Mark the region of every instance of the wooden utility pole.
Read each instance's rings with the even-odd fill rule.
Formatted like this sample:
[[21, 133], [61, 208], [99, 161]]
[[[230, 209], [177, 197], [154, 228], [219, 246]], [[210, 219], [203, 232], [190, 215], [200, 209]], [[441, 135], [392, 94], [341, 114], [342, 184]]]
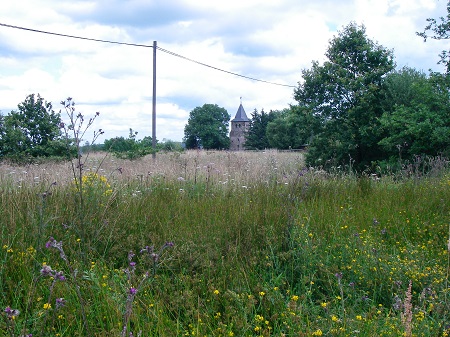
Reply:
[[152, 147], [153, 151], [152, 156], [154, 160], [156, 157], [156, 59], [157, 41], [153, 41], [153, 84], [152, 105]]

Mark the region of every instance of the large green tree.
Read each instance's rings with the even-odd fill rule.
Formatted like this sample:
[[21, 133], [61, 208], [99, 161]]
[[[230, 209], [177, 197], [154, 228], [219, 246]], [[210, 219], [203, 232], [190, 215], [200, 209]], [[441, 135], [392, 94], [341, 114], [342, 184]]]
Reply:
[[255, 109], [251, 115], [251, 119], [249, 128], [246, 134], [245, 148], [251, 150], [261, 150], [266, 149], [270, 147], [268, 139], [266, 133], [268, 123], [272, 121], [276, 118], [276, 112], [272, 111], [267, 113], [262, 109], [260, 113]]
[[392, 52], [369, 39], [366, 35], [366, 27], [351, 23], [342, 30], [331, 41], [326, 53], [327, 60], [321, 65], [317, 62], [313, 62], [311, 69], [303, 70], [303, 80], [294, 91], [294, 96], [300, 107], [309, 111], [318, 119], [321, 126], [319, 131], [315, 136], [312, 142], [306, 158], [308, 165], [327, 167], [351, 164], [361, 171], [381, 155], [378, 146], [379, 136], [378, 132], [379, 124], [378, 119], [382, 114], [381, 106], [383, 79], [385, 75], [393, 70], [395, 66]]
[[197, 107], [190, 112], [188, 123], [185, 127], [184, 132], [184, 140], [187, 148], [190, 149], [194, 148], [215, 149], [228, 149], [230, 144], [230, 140], [228, 136], [228, 129], [230, 118], [227, 110], [215, 104], [205, 104], [201, 107]]
[[433, 73], [429, 76], [412, 68], [404, 68], [387, 76], [385, 81], [386, 85], [386, 100], [384, 106], [385, 111], [380, 119], [383, 138], [378, 142], [386, 152], [386, 160], [392, 164], [402, 159], [408, 160], [417, 155], [435, 156], [440, 155], [450, 156], [450, 105], [449, 86], [445, 76]]
[[19, 159], [23, 157], [60, 156], [65, 154], [67, 148], [61, 138], [61, 132], [60, 127], [61, 119], [60, 114], [53, 111], [52, 104], [46, 101], [39, 95], [30, 94], [23, 102], [19, 104], [17, 111], [12, 111], [7, 115], [3, 117], [2, 149], [1, 150], [3, 156], [11, 156]]

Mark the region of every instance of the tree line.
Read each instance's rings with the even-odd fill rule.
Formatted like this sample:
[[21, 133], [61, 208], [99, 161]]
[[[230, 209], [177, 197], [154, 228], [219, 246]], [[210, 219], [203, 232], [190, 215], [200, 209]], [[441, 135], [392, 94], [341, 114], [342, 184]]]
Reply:
[[[447, 71], [443, 73], [432, 72], [428, 74], [410, 67], [396, 68], [393, 52], [368, 38], [364, 26], [350, 23], [331, 40], [325, 54], [326, 59], [322, 64], [312, 61], [312, 68], [302, 70], [302, 80], [294, 90], [295, 104], [281, 110], [267, 112], [254, 110], [246, 137], [245, 148], [250, 149], [295, 149], [307, 146], [306, 159], [307, 165], [328, 169], [338, 167], [350, 166], [358, 171], [388, 168], [394, 169], [405, 160], [410, 160], [417, 156], [450, 156], [450, 66], [449, 55], [444, 51], [440, 56], [440, 62], [446, 66]], [[185, 130], [185, 139], [188, 147], [195, 147], [201, 144], [206, 148], [224, 148], [228, 145], [224, 139], [227, 132], [221, 126], [228, 126], [229, 118], [217, 106], [205, 105], [193, 110]], [[433, 38], [447, 39], [449, 31], [450, 4], [447, 8], [449, 16], [440, 23], [430, 19], [425, 31], [417, 34], [426, 40], [428, 31], [434, 32]]]
[[[252, 112], [245, 145], [246, 149], [295, 149], [307, 146], [306, 164], [325, 169], [348, 166], [360, 171], [399, 166], [403, 160], [410, 160], [417, 156], [439, 156], [450, 157], [450, 57], [448, 51], [443, 51], [438, 57], [447, 70], [443, 73], [433, 72], [425, 73], [410, 67], [396, 68], [393, 52], [367, 37], [365, 26], [350, 23], [331, 39], [325, 54], [326, 59], [322, 64], [313, 60], [311, 68], [302, 70], [302, 79], [294, 90], [293, 96], [296, 102], [283, 110]], [[4, 116], [0, 113], [0, 158], [18, 159], [44, 157], [66, 157], [75, 153], [73, 139], [63, 134], [64, 126], [60, 114], [53, 110], [52, 104], [47, 102], [39, 95], [32, 94], [18, 105], [18, 109]], [[214, 104], [205, 104], [192, 110], [184, 130], [184, 141], [187, 148], [228, 149], [230, 144], [228, 133], [230, 116], [226, 110]], [[101, 149], [105, 149], [125, 158], [132, 159], [151, 153], [151, 136], [137, 141], [136, 134], [131, 128], [129, 138], [117, 137], [106, 140]], [[447, 8], [448, 15], [439, 22], [430, 18], [424, 31], [416, 34], [425, 39], [449, 39], [450, 25], [450, 2]], [[170, 141], [158, 145], [159, 150], [181, 150], [181, 144]]]

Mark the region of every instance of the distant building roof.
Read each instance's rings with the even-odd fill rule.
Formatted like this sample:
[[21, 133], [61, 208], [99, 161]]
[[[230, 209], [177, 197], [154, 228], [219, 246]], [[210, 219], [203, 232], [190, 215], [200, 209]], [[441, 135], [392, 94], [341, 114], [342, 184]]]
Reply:
[[247, 116], [241, 102], [234, 119], [230, 121], [233, 122], [249, 122], [250, 120]]

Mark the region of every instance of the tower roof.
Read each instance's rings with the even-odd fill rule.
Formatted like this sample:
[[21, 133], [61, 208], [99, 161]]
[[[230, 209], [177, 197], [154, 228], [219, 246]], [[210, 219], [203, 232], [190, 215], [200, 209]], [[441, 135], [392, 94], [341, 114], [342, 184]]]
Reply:
[[249, 122], [250, 120], [247, 116], [241, 102], [234, 119], [230, 121], [235, 122]]

